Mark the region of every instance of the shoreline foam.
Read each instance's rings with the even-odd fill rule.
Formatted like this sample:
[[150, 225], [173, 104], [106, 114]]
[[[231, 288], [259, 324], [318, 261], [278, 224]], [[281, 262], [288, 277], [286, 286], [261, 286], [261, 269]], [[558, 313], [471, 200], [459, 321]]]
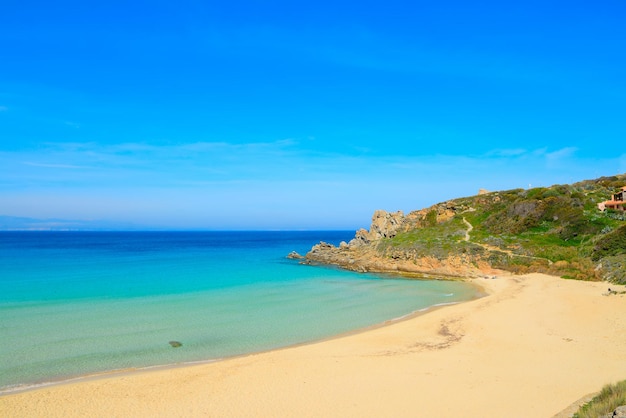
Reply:
[[548, 417], [558, 413], [585, 394], [596, 391], [605, 384], [625, 378], [626, 319], [623, 315], [626, 299], [624, 295], [604, 296], [607, 283], [575, 282], [538, 274], [502, 277], [496, 280], [474, 279], [489, 293], [486, 297], [433, 310], [421, 315], [353, 335], [205, 364], [140, 372], [48, 387], [0, 397], [0, 416], [264, 416], [505, 416]]

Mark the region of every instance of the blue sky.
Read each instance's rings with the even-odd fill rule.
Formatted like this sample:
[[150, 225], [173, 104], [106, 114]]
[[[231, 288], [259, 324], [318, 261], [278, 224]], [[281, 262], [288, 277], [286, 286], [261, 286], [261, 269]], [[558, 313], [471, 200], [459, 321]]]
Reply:
[[529, 1], [516, 3], [495, 1], [329, 2], [162, 2], [32, 2], [4, 1], [0, 15], [0, 215], [120, 222], [149, 227], [228, 229], [351, 229], [368, 226], [374, 209], [413, 211], [447, 199], [475, 194], [479, 188], [494, 190], [565, 183], [626, 172], [626, 4], [622, 1]]

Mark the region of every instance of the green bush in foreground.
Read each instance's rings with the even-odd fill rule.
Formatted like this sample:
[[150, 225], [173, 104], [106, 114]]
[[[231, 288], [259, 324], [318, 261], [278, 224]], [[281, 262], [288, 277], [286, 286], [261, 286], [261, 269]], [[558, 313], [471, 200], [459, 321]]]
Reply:
[[596, 418], [603, 415], [611, 413], [618, 407], [626, 404], [626, 380], [612, 385], [608, 385], [603, 388], [601, 392], [588, 403], [584, 405], [574, 414], [573, 418]]

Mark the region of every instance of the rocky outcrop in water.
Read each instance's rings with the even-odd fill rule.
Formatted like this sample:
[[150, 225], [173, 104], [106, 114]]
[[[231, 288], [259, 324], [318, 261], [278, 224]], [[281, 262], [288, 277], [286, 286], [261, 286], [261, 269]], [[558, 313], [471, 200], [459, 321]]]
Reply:
[[292, 259], [303, 259], [304, 257], [297, 252], [295, 251], [291, 251], [287, 256], [287, 258]]

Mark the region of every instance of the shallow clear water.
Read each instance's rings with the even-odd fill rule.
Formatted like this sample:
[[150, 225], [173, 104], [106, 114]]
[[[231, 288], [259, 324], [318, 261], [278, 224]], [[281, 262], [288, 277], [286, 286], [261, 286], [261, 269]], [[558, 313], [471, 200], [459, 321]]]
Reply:
[[[352, 238], [352, 231], [310, 232], [1, 232], [0, 240], [0, 388], [57, 380], [101, 371], [213, 359], [311, 341], [372, 325], [434, 305], [466, 300], [476, 296], [476, 290], [464, 282], [424, 281], [384, 278], [323, 267], [305, 266], [284, 257], [293, 250], [303, 253], [320, 240], [335, 243]], [[172, 348], [168, 343], [173, 340], [182, 342], [182, 347]]]

